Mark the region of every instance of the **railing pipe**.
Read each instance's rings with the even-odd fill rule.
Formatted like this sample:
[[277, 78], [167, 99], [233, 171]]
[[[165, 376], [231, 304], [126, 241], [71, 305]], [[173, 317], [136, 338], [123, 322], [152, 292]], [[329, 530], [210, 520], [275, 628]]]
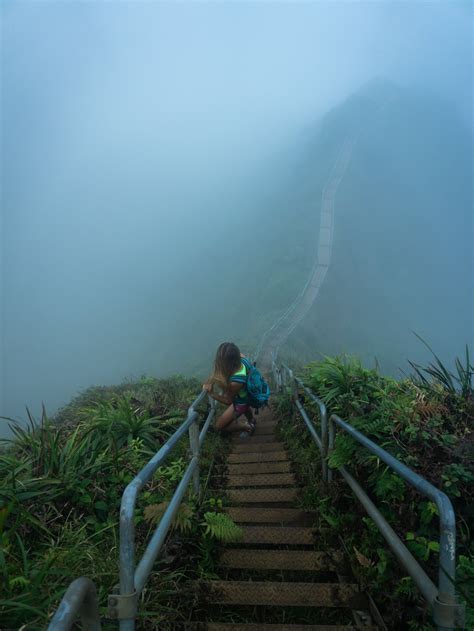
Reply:
[[[178, 509], [191, 478], [194, 477], [194, 492], [198, 495], [200, 490], [199, 471], [199, 460], [200, 448], [203, 443], [211, 423], [216, 413], [217, 403], [209, 397], [210, 410], [200, 433], [199, 432], [197, 407], [209, 394], [203, 390], [189, 408], [187, 417], [181, 425], [127, 486], [123, 492], [120, 511], [120, 579], [119, 592], [109, 595], [109, 617], [119, 619], [120, 631], [133, 631], [135, 627], [135, 620], [138, 597], [144, 586]], [[158, 469], [165, 461], [186, 432], [190, 434], [191, 460], [168, 506], [149, 543], [137, 568], [135, 568], [135, 508], [138, 494]], [[101, 627], [95, 587], [91, 580], [84, 577], [71, 582], [49, 626], [47, 631], [68, 631], [74, 623], [76, 615], [81, 615], [83, 626], [87, 631], [100, 631]]]
[[194, 469], [193, 476], [193, 487], [194, 493], [198, 498], [200, 494], [200, 484], [199, 461], [199, 428], [197, 422], [198, 416], [195, 412], [195, 422], [190, 426], [189, 430], [189, 439], [190, 443], [191, 459], [196, 459], [196, 465]]
[[359, 484], [347, 470], [342, 466], [338, 469], [354, 493], [378, 527], [378, 528], [397, 558], [413, 579], [427, 601], [431, 603], [435, 600], [438, 594], [438, 589], [424, 571], [420, 565], [402, 542], [395, 532]]
[[[455, 586], [455, 554], [456, 538], [455, 515], [451, 502], [445, 494], [391, 455], [349, 424], [336, 415], [331, 416], [328, 423], [326, 406], [293, 372], [288, 366], [282, 363], [282, 375], [289, 378], [294, 402], [313, 438], [321, 450], [323, 462], [323, 479], [332, 480], [332, 471], [328, 466], [327, 457], [334, 448], [336, 425], [369, 450], [423, 495], [437, 504], [440, 522], [438, 588], [432, 581], [391, 527], [360, 485], [344, 467], [337, 468], [375, 523], [400, 563], [408, 572], [432, 608], [433, 619], [439, 631], [449, 631], [464, 626], [464, 606], [456, 603]], [[321, 420], [321, 439], [314, 427], [298, 395], [298, 387], [304, 390], [314, 403], [318, 404]]]
[[[324, 482], [332, 480], [332, 474], [327, 464], [328, 446], [328, 425], [327, 410], [325, 404], [306, 386], [302, 380], [295, 376], [292, 370], [286, 365], [282, 363], [282, 374], [288, 374], [294, 385], [293, 390], [293, 394], [296, 406], [303, 418], [311, 434], [316, 442], [321, 453], [321, 458], [322, 478]], [[321, 427], [321, 438], [318, 434], [306, 411], [298, 398], [298, 394], [297, 387], [301, 387], [318, 407], [319, 411]]]
[[139, 563], [135, 573], [135, 587], [137, 594], [140, 594], [152, 569], [157, 556], [160, 551], [167, 534], [180, 505], [189, 483], [194, 473], [198, 466], [198, 457], [193, 457], [182, 478], [163, 516], [160, 520], [159, 524], [152, 537]]
[[[119, 601], [127, 605], [116, 615], [120, 616], [120, 631], [133, 631], [135, 627], [136, 604], [138, 596], [141, 590], [136, 590], [135, 577], [135, 526], [134, 519], [135, 507], [138, 494], [147, 482], [151, 479], [158, 467], [164, 463], [176, 445], [197, 420], [197, 413], [194, 409], [209, 395], [203, 390], [190, 407], [186, 419], [182, 424], [128, 485], [123, 493], [120, 514], [120, 595], [109, 597], [109, 603]], [[113, 606], [110, 611], [115, 611]]]
[[48, 631], [67, 631], [72, 628], [79, 614], [84, 631], [101, 631], [101, 626], [99, 610], [95, 585], [89, 578], [81, 577], [72, 582], [65, 593], [57, 610], [48, 627]]
[[[464, 607], [456, 603], [455, 586], [455, 564], [456, 534], [455, 515], [451, 502], [445, 493], [435, 487], [353, 427], [336, 415], [331, 415], [330, 420], [329, 449], [333, 450], [335, 436], [334, 425], [337, 425], [391, 468], [424, 496], [436, 503], [438, 510], [440, 523], [438, 587], [434, 595], [431, 586], [426, 583], [428, 578], [421, 568], [416, 567], [417, 562], [398, 538], [398, 542], [393, 538], [395, 534], [386, 521], [370, 501], [361, 488], [343, 466], [339, 470], [361, 502], [374, 520], [397, 557], [410, 574], [419, 588], [425, 596], [433, 609], [433, 619], [439, 631], [450, 631], [463, 625]], [[362, 492], [367, 499], [362, 499]]]
[[[159, 466], [163, 464], [175, 446], [194, 422], [195, 416], [188, 413], [188, 417], [184, 422], [127, 486], [122, 497], [120, 513], [120, 596], [132, 600], [137, 597], [134, 583], [135, 557], [135, 524], [134, 517], [136, 501], [139, 492], [151, 478]], [[120, 631], [134, 631], [134, 613], [130, 618], [120, 619]], [[132, 605], [129, 612], [132, 613]]]
[[456, 539], [455, 516], [451, 502], [445, 494], [391, 455], [349, 424], [341, 419], [336, 414], [330, 418], [347, 433], [384, 462], [421, 493], [436, 503], [438, 509], [440, 521], [440, 562], [438, 578], [439, 596], [441, 600], [448, 602], [455, 602], [455, 589], [454, 584]]
[[322, 446], [321, 439], [318, 434], [306, 411], [300, 401], [296, 398], [295, 404], [303, 419], [310, 433], [317, 445], [320, 451], [322, 450]]
[[201, 447], [204, 441], [211, 423], [214, 417], [215, 417], [217, 405], [215, 400], [211, 400], [211, 409], [208, 415], [199, 435], [199, 447]]

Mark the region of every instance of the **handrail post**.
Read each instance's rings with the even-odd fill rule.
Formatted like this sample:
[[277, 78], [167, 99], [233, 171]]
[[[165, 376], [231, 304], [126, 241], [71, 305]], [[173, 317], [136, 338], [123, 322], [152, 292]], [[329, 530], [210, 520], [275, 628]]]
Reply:
[[289, 373], [291, 392], [292, 390], [293, 399], [296, 401], [298, 398], [298, 392], [297, 383], [292, 369], [289, 369]]
[[193, 487], [194, 493], [198, 498], [200, 494], [200, 480], [199, 457], [199, 435], [198, 416], [196, 412], [190, 407], [190, 413], [194, 413], [195, 417], [193, 422], [189, 428], [190, 456], [190, 461], [194, 457], [196, 457], [198, 462], [193, 474]]
[[72, 628], [75, 622], [77, 615], [80, 615], [83, 629], [90, 631], [101, 631], [101, 624], [96, 589], [94, 583], [86, 577], [81, 577], [72, 582], [65, 593], [55, 614], [48, 627], [48, 631], [66, 631]]
[[[329, 457], [334, 449], [335, 437], [335, 431], [334, 422], [331, 415], [329, 419], [328, 436], [328, 449], [327, 456]], [[330, 484], [333, 480], [333, 473], [332, 468], [328, 466], [328, 481]]]
[[328, 423], [326, 406], [324, 406], [320, 408], [321, 430], [321, 447], [322, 469], [322, 474], [323, 482], [326, 483], [329, 481], [329, 474], [327, 458], [328, 456]]
[[[135, 569], [135, 525], [133, 517], [136, 500], [139, 489], [139, 483], [136, 478], [127, 487], [123, 493], [120, 514], [120, 596], [118, 599], [115, 594], [110, 595], [108, 599], [109, 611], [109, 616], [115, 618], [119, 618], [119, 627], [120, 631], [134, 631], [135, 627], [136, 603], [136, 594], [134, 577]], [[131, 603], [131, 607], [127, 607], [127, 614], [120, 613], [118, 608], [119, 598], [124, 602]]]

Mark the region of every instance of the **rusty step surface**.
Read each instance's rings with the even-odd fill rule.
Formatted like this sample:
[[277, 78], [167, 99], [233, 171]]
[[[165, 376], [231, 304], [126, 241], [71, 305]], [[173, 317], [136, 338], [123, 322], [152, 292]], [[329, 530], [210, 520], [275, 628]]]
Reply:
[[297, 496], [297, 489], [293, 488], [271, 488], [267, 489], [256, 489], [234, 490], [228, 490], [226, 494], [229, 499], [233, 502], [243, 504], [247, 503], [292, 502], [296, 500]]
[[292, 508], [276, 508], [254, 507], [229, 507], [224, 510], [236, 523], [271, 523], [288, 524], [302, 522], [306, 522], [314, 517], [314, 513], [304, 511]]
[[246, 453], [242, 452], [228, 454], [228, 463], [250, 463], [267, 462], [288, 461], [288, 456], [286, 451], [272, 451], [267, 453], [253, 452]]
[[313, 530], [307, 527], [289, 526], [242, 526], [243, 536], [237, 543], [250, 544], [276, 544], [299, 545], [311, 545], [314, 543]]
[[[207, 631], [357, 631], [357, 627], [350, 625], [322, 625], [278, 624], [263, 624], [233, 623], [207, 623]], [[363, 626], [364, 631], [377, 631], [377, 627], [370, 626]]]
[[270, 422], [262, 423], [257, 421], [257, 424], [255, 428], [255, 435], [265, 435], [270, 434], [275, 435], [277, 432], [277, 423], [272, 422], [271, 424]]
[[278, 570], [325, 571], [334, 571], [342, 565], [343, 558], [341, 552], [335, 551], [330, 553], [326, 552], [299, 550], [275, 550], [231, 549], [223, 551], [220, 557], [220, 562], [227, 567], [235, 569]]
[[252, 443], [252, 445], [258, 444], [262, 444], [274, 442], [278, 440], [273, 434], [259, 434], [255, 433], [249, 438], [237, 438], [231, 442], [235, 445], [246, 444]]
[[304, 607], [350, 607], [359, 608], [359, 602], [363, 600], [356, 584], [323, 583], [275, 582], [267, 581], [263, 582], [257, 581], [211, 581], [207, 583], [209, 590], [208, 597], [211, 603], [231, 605], [262, 606], [274, 606], [285, 607], [289, 606]]
[[294, 486], [296, 482], [294, 475], [291, 473], [272, 473], [270, 474], [238, 475], [229, 475], [227, 481], [227, 486], [231, 488], [234, 487], [259, 487], [286, 486]]
[[284, 473], [291, 472], [291, 464], [288, 462], [262, 462], [260, 463], [227, 464], [227, 470], [229, 475], [251, 475], [256, 474], [279, 473]]
[[250, 438], [246, 439], [241, 443], [237, 443], [235, 444], [231, 453], [234, 454], [242, 452], [248, 453], [253, 451], [261, 453], [266, 452], [279, 452], [283, 451], [285, 447], [283, 443], [279, 442], [261, 443], [253, 443], [251, 436]]

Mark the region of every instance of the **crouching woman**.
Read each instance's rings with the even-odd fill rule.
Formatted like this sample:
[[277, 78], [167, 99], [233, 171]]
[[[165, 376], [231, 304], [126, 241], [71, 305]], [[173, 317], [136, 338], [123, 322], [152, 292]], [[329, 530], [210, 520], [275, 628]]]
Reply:
[[[247, 379], [251, 366], [248, 360], [242, 356], [238, 347], [230, 342], [225, 342], [218, 347], [214, 364], [214, 370], [207, 383], [203, 384], [203, 389], [207, 391], [212, 398], [228, 406], [222, 415], [216, 420], [216, 428], [224, 432], [240, 432], [250, 436], [255, 428], [255, 421], [248, 402]], [[220, 389], [220, 394], [214, 391]]]

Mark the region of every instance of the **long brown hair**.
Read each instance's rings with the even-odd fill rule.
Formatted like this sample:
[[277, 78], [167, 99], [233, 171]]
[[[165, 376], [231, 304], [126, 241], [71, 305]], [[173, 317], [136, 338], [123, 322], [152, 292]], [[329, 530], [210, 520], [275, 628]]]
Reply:
[[209, 379], [209, 383], [218, 385], [224, 389], [228, 387], [230, 376], [237, 371], [238, 371], [242, 363], [240, 350], [233, 342], [224, 342], [218, 347], [214, 363], [214, 370]]

